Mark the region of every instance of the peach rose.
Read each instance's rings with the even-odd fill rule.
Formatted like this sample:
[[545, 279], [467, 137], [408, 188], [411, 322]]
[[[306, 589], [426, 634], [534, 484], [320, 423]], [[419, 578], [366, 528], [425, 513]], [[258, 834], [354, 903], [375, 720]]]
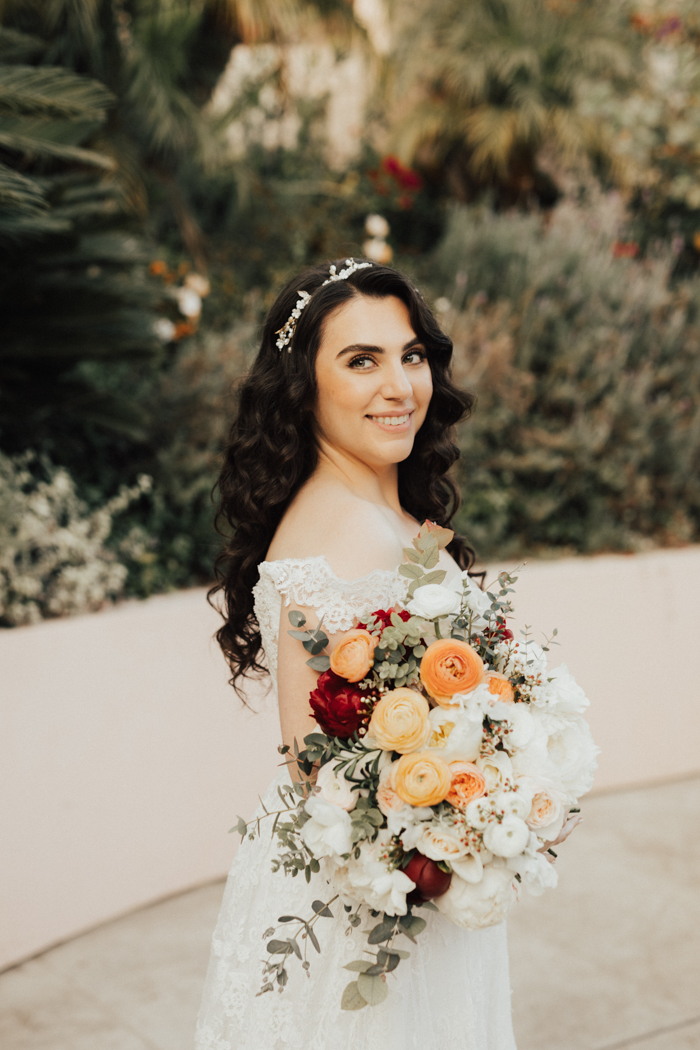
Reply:
[[355, 629], [348, 632], [344, 638], [336, 645], [330, 657], [330, 668], [338, 675], [350, 682], [357, 682], [364, 678], [373, 664], [373, 654], [379, 640], [377, 636], [371, 635], [367, 630]]
[[374, 708], [367, 731], [384, 751], [396, 751], [402, 754], [415, 751], [426, 746], [431, 732], [431, 725], [428, 717], [430, 709], [427, 700], [417, 691], [407, 688], [398, 688], [384, 694]]
[[420, 670], [421, 680], [428, 694], [442, 706], [452, 706], [452, 699], [455, 693], [468, 693], [483, 681], [485, 673], [482, 660], [473, 648], [465, 642], [457, 639], [444, 639], [433, 642], [429, 645], [421, 661]]
[[499, 700], [506, 703], [514, 703], [514, 688], [507, 676], [498, 671], [490, 671], [485, 675], [485, 680], [488, 685], [489, 691], [492, 694]]
[[465, 810], [469, 802], [486, 794], [486, 784], [484, 776], [477, 766], [470, 762], [458, 760], [449, 763], [452, 779], [450, 789], [445, 800], [459, 810]]
[[443, 759], [429, 751], [403, 755], [396, 764], [393, 777], [395, 791], [403, 800], [413, 806], [419, 807], [435, 805], [446, 798], [451, 786], [452, 778], [449, 766]]

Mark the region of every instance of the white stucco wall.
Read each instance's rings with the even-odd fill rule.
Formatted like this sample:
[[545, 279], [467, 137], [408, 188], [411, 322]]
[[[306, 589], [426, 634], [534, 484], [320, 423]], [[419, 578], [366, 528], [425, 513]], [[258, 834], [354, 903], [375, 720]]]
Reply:
[[[218, 620], [199, 589], [119, 606], [99, 614], [0, 632], [0, 909], [0, 968], [87, 928], [153, 900], [224, 874], [230, 862], [238, 836], [226, 834], [238, 814], [248, 815], [276, 767], [279, 730], [276, 710], [259, 695], [249, 697], [258, 714], [244, 709], [227, 684], [225, 664], [211, 636]], [[530, 563], [521, 575], [516, 597], [520, 621], [543, 631], [558, 627], [561, 646], [552, 651], [552, 664], [566, 661], [591, 698], [590, 723], [602, 753], [596, 790], [681, 776], [700, 770], [700, 685], [692, 672], [700, 624], [700, 546], [628, 557], [615, 556]]]

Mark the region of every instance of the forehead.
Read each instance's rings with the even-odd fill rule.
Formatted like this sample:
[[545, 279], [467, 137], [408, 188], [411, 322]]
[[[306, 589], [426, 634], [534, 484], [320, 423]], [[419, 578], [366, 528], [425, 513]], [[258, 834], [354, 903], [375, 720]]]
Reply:
[[408, 309], [403, 301], [395, 297], [377, 298], [359, 295], [339, 306], [326, 317], [323, 328], [319, 353], [337, 353], [348, 345], [359, 344], [379, 346], [387, 350], [396, 349], [400, 350], [416, 335], [411, 323]]

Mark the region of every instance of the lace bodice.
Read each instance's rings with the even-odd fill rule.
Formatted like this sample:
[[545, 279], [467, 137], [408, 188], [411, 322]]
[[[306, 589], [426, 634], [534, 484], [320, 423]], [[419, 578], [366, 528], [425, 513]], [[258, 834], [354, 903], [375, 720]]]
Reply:
[[396, 570], [378, 570], [354, 580], [343, 580], [333, 572], [324, 555], [301, 559], [287, 559], [262, 562], [259, 566], [259, 580], [253, 589], [255, 613], [259, 622], [267, 663], [276, 689], [277, 649], [282, 600], [287, 607], [292, 603], [314, 609], [329, 634], [350, 629], [364, 616], [377, 609], [386, 609], [405, 598], [408, 581]]

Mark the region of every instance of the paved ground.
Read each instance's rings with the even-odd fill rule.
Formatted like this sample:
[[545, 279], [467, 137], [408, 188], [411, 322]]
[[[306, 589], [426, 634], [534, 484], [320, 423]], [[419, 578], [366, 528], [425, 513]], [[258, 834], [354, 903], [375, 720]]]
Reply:
[[[584, 804], [585, 821], [560, 856], [561, 887], [539, 899], [526, 898], [509, 919], [516, 1033], [520, 1050], [700, 1050], [700, 779], [593, 798]], [[102, 927], [0, 976], [0, 1046], [5, 1050], [191, 1050], [194, 1023], [223, 885], [216, 884], [182, 895]]]

